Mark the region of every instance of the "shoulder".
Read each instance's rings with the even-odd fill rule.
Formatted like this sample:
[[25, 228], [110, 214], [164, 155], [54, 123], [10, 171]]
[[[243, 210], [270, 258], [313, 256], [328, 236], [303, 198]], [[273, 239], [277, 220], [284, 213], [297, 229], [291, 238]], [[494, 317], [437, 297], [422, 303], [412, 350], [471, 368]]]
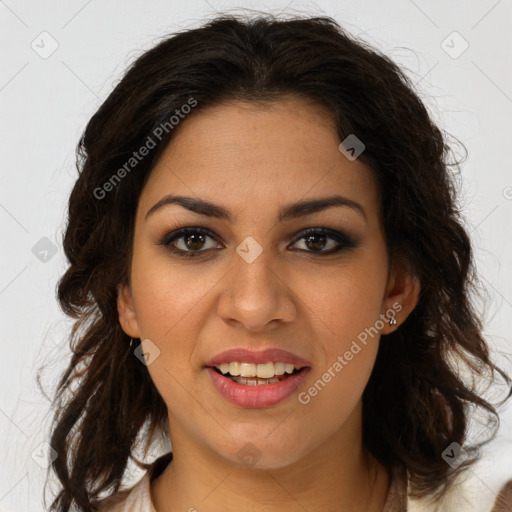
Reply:
[[172, 459], [172, 451], [160, 457], [154, 461], [150, 468], [139, 482], [131, 488], [119, 492], [95, 503], [98, 512], [156, 512], [151, 497], [150, 485], [152, 480], [159, 476]]
[[482, 448], [479, 459], [471, 466], [461, 473], [457, 479], [449, 488], [441, 500], [434, 502], [427, 499], [423, 500], [409, 498], [408, 505], [408, 512], [497, 512], [512, 512], [512, 439], [503, 437], [497, 437]]
[[440, 512], [512, 512], [512, 475], [508, 472], [507, 476], [502, 474], [500, 479], [479, 471], [469, 469], [464, 476], [451, 486], [440, 500], [434, 501], [427, 499], [418, 499], [408, 498], [407, 512], [429, 512], [433, 511]]
[[505, 483], [498, 492], [492, 490], [482, 482], [477, 483], [470, 477], [466, 482], [457, 485], [453, 485], [441, 500], [433, 501], [426, 499], [414, 499], [409, 497], [407, 503], [407, 512], [458, 512], [462, 511], [469, 512], [512, 512], [512, 479]]
[[151, 502], [150, 487], [150, 474], [146, 472], [146, 475], [134, 486], [130, 489], [121, 491], [98, 502], [97, 507], [97, 512], [156, 512]]
[[131, 491], [122, 491], [124, 492], [119, 492], [114, 495], [110, 496], [99, 501], [95, 503], [98, 512], [122, 512], [126, 499], [130, 492]]

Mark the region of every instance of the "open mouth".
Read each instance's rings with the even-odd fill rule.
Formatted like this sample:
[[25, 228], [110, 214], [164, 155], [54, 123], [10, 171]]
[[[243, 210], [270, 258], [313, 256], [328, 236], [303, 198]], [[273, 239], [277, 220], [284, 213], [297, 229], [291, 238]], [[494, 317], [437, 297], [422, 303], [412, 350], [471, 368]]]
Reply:
[[286, 372], [282, 374], [273, 376], [269, 378], [263, 378], [255, 376], [249, 376], [245, 377], [240, 375], [232, 375], [228, 372], [224, 373], [217, 367], [212, 367], [217, 373], [223, 377], [239, 384], [246, 385], [254, 385], [252, 386], [271, 384], [280, 382], [286, 380], [295, 375], [304, 371], [305, 367], [298, 369], [294, 367], [291, 373]]
[[228, 362], [205, 366], [207, 372], [214, 387], [223, 398], [229, 402], [243, 408], [261, 408], [272, 407], [291, 397], [299, 389], [307, 375], [312, 370], [311, 366], [298, 362], [294, 364], [288, 362], [279, 361], [271, 363]]

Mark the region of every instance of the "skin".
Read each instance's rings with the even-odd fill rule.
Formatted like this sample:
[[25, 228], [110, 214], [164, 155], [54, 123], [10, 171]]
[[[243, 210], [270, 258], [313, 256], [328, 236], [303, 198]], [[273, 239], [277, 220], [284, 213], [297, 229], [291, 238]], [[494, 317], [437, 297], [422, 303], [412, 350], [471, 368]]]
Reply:
[[[419, 282], [399, 266], [389, 270], [384, 237], [378, 214], [377, 189], [371, 169], [359, 159], [350, 162], [337, 148], [341, 141], [331, 118], [321, 107], [291, 96], [271, 104], [227, 103], [196, 112], [180, 124], [173, 139], [154, 168], [141, 195], [136, 216], [130, 285], [119, 287], [118, 308], [120, 324], [130, 337], [152, 340], [161, 353], [147, 368], [167, 407], [174, 458], [162, 475], [151, 483], [151, 497], [158, 512], [196, 510], [205, 511], [236, 511], [243, 502], [245, 511], [382, 511], [390, 483], [386, 470], [364, 451], [362, 444], [362, 394], [370, 376], [381, 337], [377, 335], [305, 406], [298, 401], [297, 393], [308, 389], [350, 347], [352, 342], [396, 303], [402, 305], [395, 326], [384, 323], [381, 335], [398, 328], [418, 302]], [[279, 347], [311, 361], [312, 368], [298, 392], [274, 407], [250, 409], [231, 404], [217, 392], [203, 366], [206, 361], [223, 350], [239, 346], [254, 348]], [[337, 193], [362, 204], [367, 219], [350, 207], [334, 207], [281, 224], [276, 221], [282, 206], [299, 200], [324, 197]], [[297, 234], [307, 227], [327, 227], [359, 239], [359, 245], [328, 256], [320, 255]], [[194, 196], [220, 204], [234, 213], [233, 221], [199, 215], [175, 204], [161, 208], [145, 219], [146, 212], [167, 193]], [[174, 246], [186, 250], [204, 251], [195, 258], [181, 258], [157, 243], [170, 232], [185, 225], [209, 228], [218, 239], [206, 237], [203, 245], [193, 245], [186, 237], [174, 240]], [[250, 235], [263, 248], [260, 257], [248, 264], [235, 250]], [[237, 453], [250, 442], [260, 458], [252, 465], [240, 460]], [[329, 237], [317, 250], [325, 252], [339, 243]]]

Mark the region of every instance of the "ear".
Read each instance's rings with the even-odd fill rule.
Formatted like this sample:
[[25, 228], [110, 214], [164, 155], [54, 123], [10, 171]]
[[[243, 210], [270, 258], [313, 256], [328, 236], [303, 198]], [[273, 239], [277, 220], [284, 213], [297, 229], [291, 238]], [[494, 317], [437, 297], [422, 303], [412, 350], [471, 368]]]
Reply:
[[117, 304], [117, 308], [119, 317], [119, 321], [124, 332], [129, 336], [133, 338], [140, 338], [140, 334], [132, 295], [130, 286], [128, 284], [118, 285]]
[[[420, 283], [417, 277], [408, 270], [405, 265], [396, 264], [390, 275], [383, 301], [381, 314], [383, 314], [384, 326], [381, 332], [383, 335], [388, 334], [399, 328], [418, 303], [420, 291]], [[389, 320], [392, 316], [393, 311], [395, 313], [396, 325], [390, 325]]]

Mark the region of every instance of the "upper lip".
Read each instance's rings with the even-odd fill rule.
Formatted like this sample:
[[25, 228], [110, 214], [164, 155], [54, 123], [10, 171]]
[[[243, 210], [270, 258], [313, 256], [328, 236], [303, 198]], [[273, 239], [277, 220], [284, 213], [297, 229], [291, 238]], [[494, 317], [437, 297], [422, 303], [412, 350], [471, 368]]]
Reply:
[[236, 362], [244, 362], [257, 364], [271, 362], [279, 362], [290, 363], [299, 368], [312, 366], [310, 362], [290, 352], [276, 348], [269, 348], [262, 350], [250, 350], [242, 347], [238, 347], [221, 352], [205, 363], [207, 367], [212, 367], [217, 366], [223, 363]]

